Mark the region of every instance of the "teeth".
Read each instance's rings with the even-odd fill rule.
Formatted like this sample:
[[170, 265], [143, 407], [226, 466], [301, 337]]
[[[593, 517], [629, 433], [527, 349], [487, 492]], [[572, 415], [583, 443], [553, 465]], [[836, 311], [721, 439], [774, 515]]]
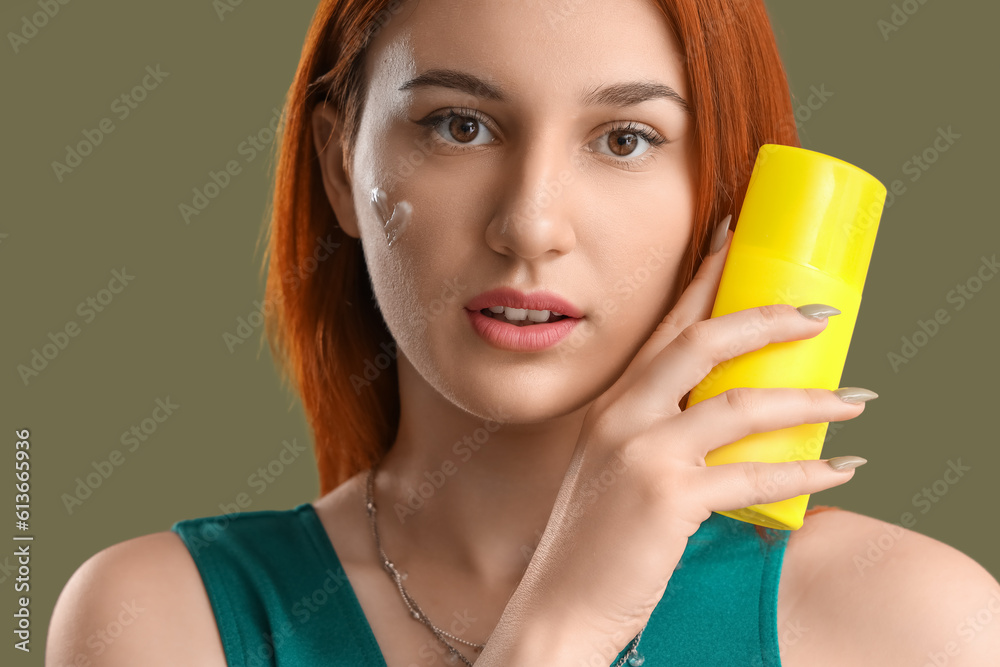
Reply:
[[526, 319], [538, 323], [547, 321], [549, 317], [549, 310], [544, 310], [540, 311], [536, 310], [504, 307], [503, 309], [504, 317], [510, 321], [523, 321]]
[[530, 321], [536, 323], [542, 323], [547, 322], [550, 318], [550, 312], [553, 317], [559, 317], [563, 315], [555, 311], [512, 308], [496, 305], [488, 308], [489, 311], [497, 315], [501, 315], [509, 321], [517, 322]]

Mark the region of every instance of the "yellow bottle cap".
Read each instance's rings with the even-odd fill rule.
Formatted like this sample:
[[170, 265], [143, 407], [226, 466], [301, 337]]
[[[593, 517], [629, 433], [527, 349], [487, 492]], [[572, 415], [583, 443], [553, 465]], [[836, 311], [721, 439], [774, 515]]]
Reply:
[[886, 196], [886, 187], [871, 174], [847, 162], [822, 153], [791, 146], [764, 143], [759, 150], [733, 237], [733, 248], [738, 243], [763, 249], [774, 256], [814, 268], [841, 279], [859, 290], [863, 289]]

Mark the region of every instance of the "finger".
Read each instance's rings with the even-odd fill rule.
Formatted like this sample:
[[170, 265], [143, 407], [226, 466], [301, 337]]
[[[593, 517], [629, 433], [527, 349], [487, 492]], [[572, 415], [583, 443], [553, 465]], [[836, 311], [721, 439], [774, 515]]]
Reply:
[[[753, 433], [763, 433], [805, 424], [815, 424], [853, 419], [864, 411], [864, 403], [849, 403], [841, 399], [834, 391], [821, 388], [754, 388], [738, 387], [698, 403], [679, 414], [652, 426], [647, 432], [656, 444], [669, 443], [674, 457], [679, 450], [694, 461], [702, 461], [708, 452], [721, 446], [735, 442]], [[774, 451], [770, 460], [779, 460], [788, 452]], [[769, 460], [762, 455], [761, 460]]]
[[709, 255], [703, 261], [695, 275], [672, 309], [661, 322], [650, 337], [637, 353], [629, 367], [643, 368], [683, 330], [692, 323], [709, 318], [713, 308], [726, 258], [730, 247], [733, 233], [728, 227], [732, 218], [731, 213], [719, 223], [719, 227], [726, 229], [725, 243], [719, 251]]
[[699, 497], [705, 508], [714, 511], [731, 511], [756, 505], [777, 502], [807, 494], [812, 494], [845, 483], [853, 478], [855, 469], [835, 470], [825, 460], [805, 460], [776, 463], [753, 462], [733, 463], [707, 467], [697, 473], [705, 479], [698, 489]]
[[684, 395], [711, 373], [716, 377], [740, 355], [760, 349], [773, 342], [786, 342], [814, 337], [825, 329], [828, 319], [817, 320], [806, 317], [793, 306], [786, 304], [774, 304], [741, 310], [714, 318], [697, 322], [687, 328], [656, 356], [648, 361], [643, 370], [632, 383], [629, 392], [637, 410], [672, 413], [679, 411], [677, 405]]

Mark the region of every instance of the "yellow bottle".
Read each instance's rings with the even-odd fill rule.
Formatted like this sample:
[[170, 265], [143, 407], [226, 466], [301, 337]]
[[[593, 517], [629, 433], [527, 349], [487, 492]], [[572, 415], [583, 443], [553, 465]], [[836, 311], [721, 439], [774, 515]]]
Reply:
[[[774, 304], [802, 305], [820, 303], [837, 307], [842, 313], [829, 319], [826, 329], [813, 338], [772, 344], [718, 364], [689, 394], [688, 407], [735, 387], [838, 389], [860, 306], [862, 293], [887, 190], [874, 176], [842, 160], [810, 150], [768, 143], [760, 147], [735, 229], [711, 317], [715, 317], [753, 307]], [[707, 466], [746, 461], [777, 462], [819, 458], [829, 422], [753, 434], [707, 453]], [[785, 500], [719, 513], [732, 518], [776, 529], [796, 530], [802, 526], [809, 493]]]

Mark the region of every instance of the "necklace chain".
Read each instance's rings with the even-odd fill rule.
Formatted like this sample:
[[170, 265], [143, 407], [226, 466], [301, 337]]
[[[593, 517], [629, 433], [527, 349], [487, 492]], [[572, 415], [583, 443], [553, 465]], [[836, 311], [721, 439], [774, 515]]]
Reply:
[[[382, 547], [376, 523], [376, 506], [374, 500], [374, 478], [376, 466], [372, 466], [367, 476], [366, 493], [366, 507], [379, 556], [383, 567], [397, 587], [410, 613], [411, 617], [427, 626], [437, 639], [445, 645], [451, 654], [450, 660], [453, 662], [457, 658], [470, 667], [474, 664], [449, 642], [446, 637], [471, 647], [478, 653], [484, 649], [486, 644], [477, 644], [458, 637], [434, 625], [405, 589], [402, 582], [408, 576], [400, 573], [386, 555]], [[637, 647], [645, 626], [629, 644], [628, 650], [613, 667], [621, 667], [627, 662], [634, 667], [640, 667], [645, 659], [637, 652]]]
[[374, 501], [373, 493], [375, 466], [368, 473], [367, 483], [366, 506], [369, 515], [372, 530], [383, 568], [394, 582], [402, 597], [409, 611], [412, 618], [421, 622], [429, 628], [436, 638], [446, 646], [452, 655], [452, 663], [456, 657], [470, 667], [474, 665], [444, 637], [449, 638], [472, 647], [478, 652], [484, 648], [486, 644], [477, 644], [460, 638], [434, 625], [405, 589], [402, 582], [406, 575], [401, 574], [396, 568], [393, 562], [388, 559], [382, 547], [376, 523], [376, 507]]

